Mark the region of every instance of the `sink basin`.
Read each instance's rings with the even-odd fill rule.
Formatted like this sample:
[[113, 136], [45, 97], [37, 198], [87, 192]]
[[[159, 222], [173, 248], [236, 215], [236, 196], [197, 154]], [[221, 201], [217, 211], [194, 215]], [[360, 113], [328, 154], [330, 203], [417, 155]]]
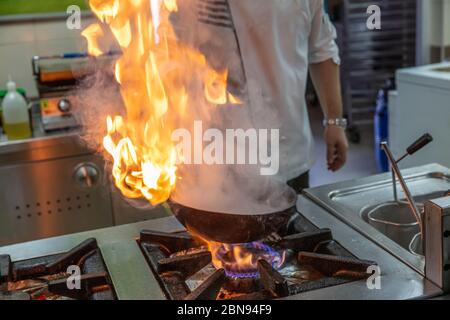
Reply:
[[[391, 201], [374, 206], [364, 207], [360, 212], [361, 218], [370, 225], [407, 250], [415, 254], [422, 255], [421, 249], [417, 237], [420, 232], [420, 227], [412, 212], [409, 203], [405, 200], [397, 202]], [[423, 214], [424, 206], [426, 201], [440, 198], [447, 194], [449, 190], [443, 190], [436, 192], [413, 197], [420, 212]]]
[[[306, 195], [315, 202], [325, 208], [331, 213], [418, 271], [423, 273], [424, 265], [424, 260], [420, 253], [420, 241], [415, 240], [413, 244], [415, 250], [410, 250], [411, 242], [419, 232], [419, 228], [409, 207], [399, 184], [397, 187], [400, 204], [394, 202], [392, 186], [391, 174], [387, 173], [369, 177], [306, 190]], [[437, 164], [422, 166], [401, 171], [420, 210], [426, 201], [444, 196], [450, 189], [450, 169]]]
[[370, 225], [407, 250], [408, 250], [413, 237], [420, 232], [420, 228], [419, 224], [412, 213], [408, 203], [400, 202], [388, 202], [383, 204], [366, 208], [361, 211], [361, 218]]

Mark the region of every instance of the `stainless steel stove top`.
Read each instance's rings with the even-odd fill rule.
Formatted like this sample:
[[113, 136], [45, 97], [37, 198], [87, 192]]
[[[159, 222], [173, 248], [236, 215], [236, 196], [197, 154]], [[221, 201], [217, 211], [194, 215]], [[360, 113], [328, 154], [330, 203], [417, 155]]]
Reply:
[[[110, 275], [118, 299], [167, 299], [144, 256], [137, 242], [141, 230], [152, 230], [162, 232], [172, 233], [185, 231], [184, 227], [179, 224], [175, 218], [171, 217], [162, 219], [80, 233], [8, 246], [0, 248], [0, 254], [10, 254], [12, 261], [18, 261], [65, 252], [89, 238], [96, 238], [97, 242]], [[298, 205], [299, 212], [320, 229], [328, 228], [332, 230], [334, 239], [354, 255], [361, 259], [376, 261], [381, 271], [381, 288], [370, 290], [367, 285], [366, 280], [352, 282], [341, 285], [307, 292], [287, 297], [285, 299], [406, 299], [438, 297], [442, 294], [441, 290], [426, 279], [420, 274], [371, 241], [346, 225], [306, 198], [300, 196]]]

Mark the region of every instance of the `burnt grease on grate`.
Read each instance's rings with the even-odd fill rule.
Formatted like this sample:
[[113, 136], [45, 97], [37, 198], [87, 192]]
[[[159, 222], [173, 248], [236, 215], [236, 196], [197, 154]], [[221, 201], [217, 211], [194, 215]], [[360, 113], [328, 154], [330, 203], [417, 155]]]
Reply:
[[278, 252], [284, 252], [285, 258], [284, 264], [277, 270], [265, 260], [259, 260], [257, 264], [258, 276], [249, 278], [236, 278], [228, 276], [226, 270], [214, 268], [211, 254], [206, 243], [193, 237], [187, 232], [170, 234], [146, 230], [142, 231], [139, 241], [142, 251], [155, 276], [168, 299], [182, 300], [258, 300], [282, 298], [310, 291], [343, 284], [355, 281], [361, 281], [371, 276], [366, 272], [370, 266], [374, 266], [377, 262], [360, 260], [353, 255], [333, 239], [331, 230], [325, 229], [320, 230], [299, 214], [289, 225], [286, 231], [280, 235], [274, 235], [262, 242]]
[[[67, 252], [59, 254], [41, 257], [22, 261], [12, 262], [9, 255], [0, 255], [0, 300], [66, 300], [70, 299], [85, 300], [116, 300], [115, 292], [100, 250], [95, 239], [91, 238], [86, 240]], [[70, 266], [79, 266], [79, 280], [80, 288], [70, 289], [68, 283], [72, 283]]]

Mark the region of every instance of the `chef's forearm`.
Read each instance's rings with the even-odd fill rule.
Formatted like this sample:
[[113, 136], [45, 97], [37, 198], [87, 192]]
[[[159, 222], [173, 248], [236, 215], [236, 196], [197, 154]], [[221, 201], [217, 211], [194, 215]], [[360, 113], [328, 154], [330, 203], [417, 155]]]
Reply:
[[325, 117], [328, 118], [339, 118], [343, 117], [343, 110], [340, 77], [340, 70], [338, 65], [334, 63], [332, 59], [316, 64], [310, 64], [309, 68], [311, 77]]

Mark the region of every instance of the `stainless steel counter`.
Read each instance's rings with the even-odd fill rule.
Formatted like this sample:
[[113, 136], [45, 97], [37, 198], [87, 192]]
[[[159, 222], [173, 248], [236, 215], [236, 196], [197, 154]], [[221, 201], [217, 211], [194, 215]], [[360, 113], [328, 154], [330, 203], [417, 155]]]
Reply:
[[[136, 241], [140, 230], [147, 229], [168, 232], [177, 232], [185, 230], [174, 217], [161, 219], [59, 237], [3, 247], [0, 248], [0, 254], [10, 254], [14, 261], [20, 260], [67, 251], [85, 239], [91, 237], [95, 237], [101, 249], [119, 299], [161, 299], [165, 298], [157, 282], [140, 251]], [[377, 261], [381, 269], [381, 290], [368, 290], [365, 280], [334, 287], [317, 290], [289, 297], [288, 299], [402, 299], [431, 298], [441, 295], [440, 289], [425, 279], [417, 272], [374, 243], [343, 223], [307, 198], [300, 196], [298, 204], [299, 211], [319, 228], [331, 228], [335, 239], [343, 246], [359, 258]]]
[[406, 299], [423, 299], [438, 296], [442, 293], [440, 289], [414, 270], [383, 249], [372, 240], [367, 238], [344, 223], [310, 200], [304, 197], [300, 197], [298, 208], [301, 213], [320, 228], [330, 228], [333, 232], [334, 238], [342, 245], [359, 258], [372, 260], [377, 262], [380, 267], [382, 276], [381, 281], [381, 290], [368, 290], [366, 283], [355, 282], [342, 286], [328, 288], [307, 293], [300, 298], [313, 299], [349, 299], [363, 300], [368, 299], [387, 299], [391, 300]]

